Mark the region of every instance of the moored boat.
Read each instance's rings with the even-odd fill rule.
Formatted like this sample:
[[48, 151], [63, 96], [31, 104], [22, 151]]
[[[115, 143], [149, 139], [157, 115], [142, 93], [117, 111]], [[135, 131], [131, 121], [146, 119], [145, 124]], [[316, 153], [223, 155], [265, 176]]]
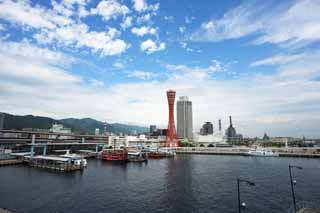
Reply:
[[79, 155], [75, 154], [71, 154], [70, 151], [71, 150], [67, 150], [65, 154], [64, 155], [60, 155], [61, 157], [71, 159], [71, 161], [74, 165], [79, 166], [81, 166], [86, 167], [87, 165], [87, 160], [83, 157]]
[[147, 157], [147, 153], [141, 151], [137, 151], [135, 152], [128, 152], [128, 161], [131, 162], [147, 162], [148, 158]]
[[176, 155], [175, 149], [168, 148], [164, 147], [156, 149], [154, 149], [156, 150], [152, 149], [148, 152], [148, 158], [158, 159], [162, 158], [173, 157]]
[[111, 161], [113, 161], [124, 162], [128, 160], [128, 152], [126, 148], [115, 148], [113, 149], [104, 149], [102, 152], [101, 156], [102, 160]]
[[252, 149], [247, 152], [247, 155], [252, 156], [268, 157], [275, 157], [280, 155], [278, 153], [274, 153], [271, 149], [257, 148], [256, 149]]

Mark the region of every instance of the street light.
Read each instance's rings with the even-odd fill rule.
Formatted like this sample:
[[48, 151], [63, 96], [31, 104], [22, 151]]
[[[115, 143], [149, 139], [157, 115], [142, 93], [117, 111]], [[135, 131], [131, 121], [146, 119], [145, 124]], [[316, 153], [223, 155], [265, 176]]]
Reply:
[[289, 163], [289, 169], [290, 179], [291, 187], [293, 202], [294, 208], [294, 212], [296, 213], [297, 211], [296, 206], [296, 202], [294, 190], [294, 185], [296, 184], [296, 180], [293, 180], [292, 173], [292, 168], [296, 168], [300, 170], [304, 169], [303, 168], [299, 166], [290, 165]]
[[255, 186], [255, 183], [254, 183], [250, 181], [237, 178], [237, 182], [238, 194], [238, 212], [241, 213], [241, 206], [243, 207], [247, 206], [246, 205], [244, 201], [241, 205], [240, 201], [241, 203], [240, 194], [240, 186], [239, 188], [240, 182], [243, 182], [250, 186]]

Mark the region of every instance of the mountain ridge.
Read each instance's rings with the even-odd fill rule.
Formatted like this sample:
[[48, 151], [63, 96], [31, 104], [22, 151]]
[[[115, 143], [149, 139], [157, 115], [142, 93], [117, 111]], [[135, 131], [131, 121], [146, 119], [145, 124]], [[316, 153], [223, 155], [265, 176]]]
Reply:
[[[27, 115], [15, 115], [7, 113], [1, 112], [0, 113], [4, 115], [3, 125], [3, 129], [13, 129], [20, 130], [23, 128], [29, 128], [50, 129], [53, 123], [54, 125], [55, 123], [64, 125], [64, 127], [71, 128], [73, 132], [78, 133], [94, 134], [96, 128], [99, 128], [102, 132], [104, 128], [104, 122], [99, 121], [88, 117], [84, 118], [73, 118], [55, 119], [48, 117], [32, 115], [31, 114]], [[149, 128], [141, 126], [117, 123], [107, 123], [107, 130], [108, 132], [129, 134], [135, 131], [139, 133], [147, 132]]]

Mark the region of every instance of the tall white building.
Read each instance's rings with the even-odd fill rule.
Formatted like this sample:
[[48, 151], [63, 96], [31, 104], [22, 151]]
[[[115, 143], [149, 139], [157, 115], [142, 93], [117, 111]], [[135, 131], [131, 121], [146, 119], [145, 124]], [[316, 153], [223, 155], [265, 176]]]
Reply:
[[[68, 134], [72, 134], [72, 132], [70, 128], [66, 128], [61, 124], [53, 124], [49, 131], [51, 133], [55, 133]], [[59, 139], [70, 139], [73, 137], [69, 136], [60, 136]], [[49, 135], [50, 140], [51, 139], [55, 139], [56, 137], [56, 135]]]
[[184, 139], [186, 138], [190, 140], [193, 138], [193, 130], [192, 111], [192, 102], [190, 101], [189, 100], [187, 96], [181, 96], [183, 97], [179, 97], [179, 99], [177, 102], [177, 134], [179, 138], [183, 138]]

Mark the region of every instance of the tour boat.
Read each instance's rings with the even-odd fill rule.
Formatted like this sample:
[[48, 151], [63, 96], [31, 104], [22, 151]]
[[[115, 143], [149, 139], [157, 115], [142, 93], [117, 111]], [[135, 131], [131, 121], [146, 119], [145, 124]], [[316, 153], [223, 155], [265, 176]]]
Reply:
[[67, 150], [65, 154], [63, 155], [59, 155], [62, 157], [71, 159], [71, 161], [74, 165], [86, 167], [87, 165], [87, 160], [81, 156], [76, 154], [72, 154], [71, 155], [70, 150]]
[[278, 153], [274, 153], [271, 149], [264, 149], [258, 148], [256, 149], [252, 149], [247, 152], [247, 155], [254, 156], [270, 157], [280, 156], [279, 155]]
[[156, 149], [150, 149], [150, 151], [148, 153], [148, 158], [152, 158], [156, 159], [170, 157], [174, 157], [176, 154], [175, 149], [167, 148], [160, 148]]
[[147, 153], [145, 152], [139, 151], [135, 151], [137, 152], [128, 152], [128, 161], [131, 162], [146, 162], [148, 160], [147, 155]]
[[126, 148], [115, 148], [111, 149], [104, 149], [101, 156], [102, 160], [111, 161], [113, 161], [124, 162], [128, 160], [128, 152]]

